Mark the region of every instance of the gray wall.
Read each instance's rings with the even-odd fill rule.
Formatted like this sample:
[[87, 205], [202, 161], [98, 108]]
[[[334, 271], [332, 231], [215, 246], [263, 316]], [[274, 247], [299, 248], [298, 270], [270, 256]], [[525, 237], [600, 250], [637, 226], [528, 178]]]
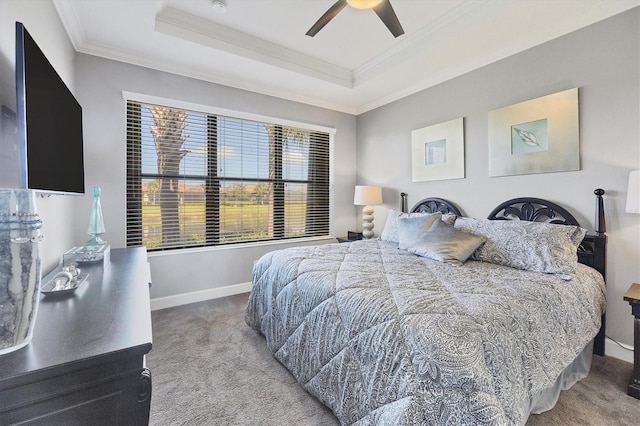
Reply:
[[[606, 189], [605, 199], [608, 231], [608, 290], [607, 335], [631, 345], [633, 341], [633, 326], [629, 305], [621, 299], [629, 284], [640, 280], [640, 216], [624, 213], [628, 172], [640, 168], [639, 96], [640, 92], [640, 8], [628, 12], [547, 43], [359, 116], [357, 131], [357, 180], [383, 186], [385, 205], [376, 208], [376, 222], [383, 223], [388, 208], [399, 209], [399, 191], [409, 192], [409, 207], [424, 197], [433, 196], [446, 198], [458, 204], [467, 216], [484, 217], [500, 202], [514, 197], [529, 196], [544, 198], [565, 205], [587, 229], [594, 229], [594, 188]], [[573, 87], [579, 87], [581, 171], [488, 178], [488, 111]], [[413, 183], [411, 175], [411, 130], [464, 116], [465, 138], [465, 179]]]
[[[86, 187], [99, 186], [103, 189], [101, 199], [106, 230], [105, 239], [115, 247], [125, 247], [126, 176], [125, 105], [122, 90], [154, 96], [329, 127], [337, 129], [334, 140], [335, 207], [332, 225], [335, 236], [343, 235], [355, 226], [353, 199], [353, 188], [355, 184], [355, 166], [356, 117], [350, 115], [214, 84], [83, 54], [78, 54], [76, 66], [78, 97], [84, 111]], [[153, 283], [151, 294], [153, 299], [249, 282], [254, 261], [268, 251], [292, 244], [277, 244], [255, 245], [248, 247], [228, 247], [187, 250], [150, 255]], [[79, 217], [88, 217], [90, 204], [79, 208]], [[82, 241], [84, 230], [80, 226], [76, 230], [78, 240]]]

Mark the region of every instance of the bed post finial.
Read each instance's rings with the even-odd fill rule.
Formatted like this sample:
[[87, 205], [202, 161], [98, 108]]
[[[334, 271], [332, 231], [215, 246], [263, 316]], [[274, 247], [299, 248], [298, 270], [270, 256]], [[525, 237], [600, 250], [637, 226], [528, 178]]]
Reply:
[[603, 196], [606, 192], [602, 189], [597, 189], [593, 191], [596, 196], [596, 212], [594, 229], [597, 235], [603, 235], [606, 231], [606, 226], [604, 206], [602, 194]]
[[400, 193], [401, 199], [401, 212], [406, 213], [407, 211], [407, 193], [403, 192]]

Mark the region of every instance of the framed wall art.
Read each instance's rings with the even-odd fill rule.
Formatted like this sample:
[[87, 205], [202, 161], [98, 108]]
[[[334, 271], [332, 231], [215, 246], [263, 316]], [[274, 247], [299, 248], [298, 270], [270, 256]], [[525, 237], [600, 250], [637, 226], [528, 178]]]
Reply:
[[412, 182], [464, 178], [464, 140], [463, 117], [412, 131]]
[[489, 173], [490, 177], [580, 170], [578, 94], [578, 89], [575, 88], [490, 111], [488, 115]]

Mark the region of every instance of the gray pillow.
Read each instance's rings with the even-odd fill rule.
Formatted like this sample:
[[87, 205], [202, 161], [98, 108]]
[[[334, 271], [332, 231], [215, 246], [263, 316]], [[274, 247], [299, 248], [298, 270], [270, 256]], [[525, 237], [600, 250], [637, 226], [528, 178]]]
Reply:
[[[386, 222], [379, 238], [384, 241], [392, 242], [397, 244], [399, 243], [398, 228], [398, 219], [401, 217], [418, 217], [431, 215], [431, 213], [405, 213], [393, 210], [389, 210], [387, 215]], [[452, 225], [456, 219], [456, 215], [450, 214], [443, 214], [442, 220]]]
[[429, 229], [436, 220], [440, 220], [442, 216], [442, 213], [438, 212], [437, 213], [427, 214], [422, 214], [418, 216], [406, 217], [398, 217], [398, 240], [399, 248], [405, 250], [407, 249], [420, 239], [423, 234]]
[[380, 235], [380, 239], [384, 241], [392, 242], [398, 244], [398, 219], [403, 213], [393, 210], [389, 210], [387, 214], [386, 222], [382, 231]]
[[458, 266], [462, 265], [473, 253], [477, 249], [485, 242], [485, 238], [457, 229], [441, 220], [434, 222], [430, 228], [415, 244], [408, 248], [408, 251], [418, 255], [424, 257]]
[[495, 220], [464, 218], [457, 218], [454, 227], [486, 238], [486, 242], [473, 255], [472, 259], [508, 266], [519, 269], [554, 274], [565, 280], [570, 280], [577, 270], [577, 248], [586, 234], [586, 230], [577, 226], [515, 220]]

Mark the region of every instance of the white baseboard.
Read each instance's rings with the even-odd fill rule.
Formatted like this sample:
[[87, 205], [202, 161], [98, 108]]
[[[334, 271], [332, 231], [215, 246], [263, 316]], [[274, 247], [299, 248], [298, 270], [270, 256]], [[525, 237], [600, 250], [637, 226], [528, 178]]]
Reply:
[[250, 282], [193, 292], [180, 294], [176, 295], [156, 298], [151, 299], [151, 310], [153, 311], [192, 303], [213, 299], [220, 298], [237, 294], [250, 292], [253, 284]]
[[605, 354], [608, 356], [614, 357], [618, 359], [632, 363], [634, 362], [634, 354], [633, 347], [629, 345], [625, 344], [620, 344], [624, 347], [621, 347], [619, 344], [608, 338], [605, 338]]

